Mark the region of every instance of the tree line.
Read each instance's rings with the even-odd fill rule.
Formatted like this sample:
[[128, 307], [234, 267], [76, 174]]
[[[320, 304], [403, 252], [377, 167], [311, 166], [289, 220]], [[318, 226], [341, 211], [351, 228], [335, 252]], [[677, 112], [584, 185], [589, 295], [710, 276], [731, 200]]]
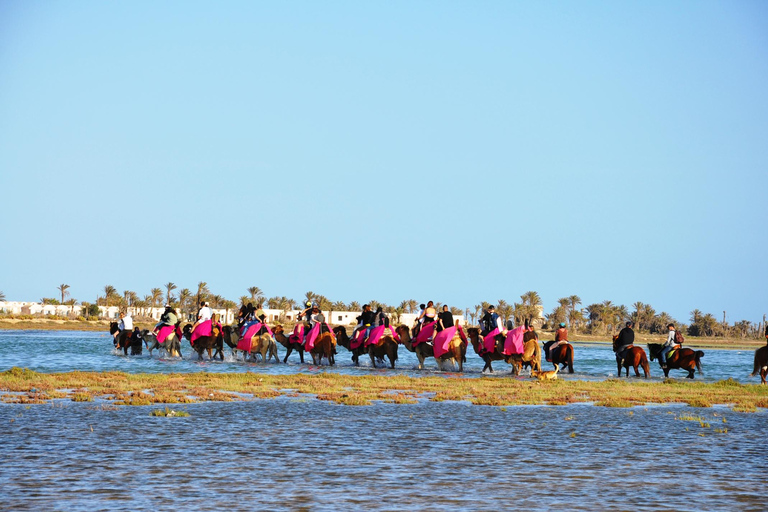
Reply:
[[[606, 335], [618, 332], [627, 321], [633, 321], [637, 332], [653, 334], [665, 334], [667, 324], [672, 323], [690, 336], [760, 338], [765, 330], [765, 315], [761, 322], [739, 321], [729, 325], [723, 311], [723, 320], [719, 321], [713, 314], [694, 309], [690, 314], [689, 325], [678, 321], [665, 311], [658, 312], [649, 304], [635, 302], [630, 309], [607, 300], [582, 307], [582, 299], [577, 295], [560, 298], [551, 312], [544, 314], [540, 295], [533, 290], [520, 295], [520, 301], [510, 303], [502, 298], [493, 306], [504, 321], [512, 320], [517, 326], [529, 320], [543, 329], [553, 330], [562, 322], [574, 333]], [[314, 303], [323, 311], [359, 311], [363, 306], [358, 302], [334, 301], [321, 294], [309, 291], [299, 301], [283, 296], [266, 297], [260, 287], [252, 286], [235, 302], [211, 291], [206, 282], [199, 282], [195, 288], [179, 288], [175, 283], [170, 282], [142, 296], [129, 289], [119, 293], [113, 285], [106, 285], [93, 302], [81, 301], [86, 316], [100, 316], [99, 306], [133, 307], [141, 315], [149, 315], [150, 309], [169, 304], [183, 314], [193, 314], [201, 301], [207, 301], [214, 309], [224, 309], [227, 313], [249, 303], [262, 307], [286, 312], [302, 308], [306, 302]], [[420, 311], [420, 302], [414, 299], [406, 299], [396, 306], [373, 300], [367, 302], [375, 311], [379, 306], [397, 322], [403, 313], [415, 314]], [[470, 308], [450, 307], [451, 314], [463, 316], [475, 326], [492, 303], [483, 302]], [[78, 301], [70, 296], [68, 283], [57, 286], [59, 298], [42, 298], [40, 303], [75, 306]], [[5, 295], [0, 290], [0, 301], [5, 301]], [[442, 303], [436, 302], [435, 307], [442, 310]]]

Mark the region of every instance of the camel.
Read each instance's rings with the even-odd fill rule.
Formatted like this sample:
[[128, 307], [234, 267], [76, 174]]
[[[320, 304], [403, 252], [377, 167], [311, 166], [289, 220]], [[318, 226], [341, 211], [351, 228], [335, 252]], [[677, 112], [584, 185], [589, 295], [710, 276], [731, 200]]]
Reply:
[[158, 342], [157, 337], [155, 333], [146, 329], [142, 331], [142, 337], [151, 357], [153, 350], [165, 350], [167, 355], [170, 357], [182, 357], [180, 346], [180, 341], [175, 332], [169, 334], [162, 344]]
[[485, 362], [484, 373], [487, 369], [493, 374], [492, 361], [503, 360], [511, 365], [513, 374], [518, 375], [524, 366], [530, 365], [532, 370], [537, 371], [541, 371], [541, 349], [537, 340], [532, 339], [524, 343], [524, 352], [521, 354], [503, 355], [502, 350], [502, 344], [497, 343], [494, 352], [481, 354], [481, 349], [482, 339], [480, 335], [480, 329], [475, 327], [467, 329], [467, 336], [475, 351]]
[[299, 355], [301, 363], [304, 363], [304, 348], [303, 344], [299, 342], [291, 341], [289, 337], [285, 336], [283, 325], [276, 325], [273, 331], [276, 341], [285, 347], [287, 351], [283, 362], [286, 363], [289, 356], [295, 350]]
[[336, 340], [331, 332], [324, 332], [319, 335], [312, 348], [309, 352], [315, 365], [320, 365], [323, 358], [326, 358], [331, 366], [335, 364], [334, 353], [335, 355]]
[[[212, 352], [215, 347], [216, 351], [216, 354], [220, 354], [223, 361], [223, 338], [220, 327], [217, 323], [212, 326], [212, 334], [208, 336], [201, 336], [196, 339], [192, 347], [198, 354], [198, 359], [200, 360], [204, 359], [202, 355], [204, 351], [208, 352], [209, 359], [213, 359]], [[191, 340], [192, 332], [192, 324], [187, 323], [183, 329], [183, 337], [188, 340], [192, 344]]]
[[[429, 343], [420, 343], [414, 347], [410, 330], [404, 325], [399, 325], [396, 330], [404, 347], [411, 352], [415, 353], [419, 362], [419, 369], [423, 371], [425, 358], [434, 357], [434, 346]], [[458, 363], [459, 372], [463, 372], [463, 364], [466, 360], [466, 356], [467, 342], [463, 341], [458, 334], [451, 340], [448, 352], [436, 359], [439, 368], [442, 370], [444, 362], [451, 361], [453, 368]]]

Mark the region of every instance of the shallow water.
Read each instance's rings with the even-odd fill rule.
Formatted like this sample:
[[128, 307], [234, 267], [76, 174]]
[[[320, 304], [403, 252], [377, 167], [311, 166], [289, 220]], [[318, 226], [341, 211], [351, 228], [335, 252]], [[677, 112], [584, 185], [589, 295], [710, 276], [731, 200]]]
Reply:
[[[502, 510], [507, 508], [597, 510], [765, 510], [760, 462], [764, 457], [763, 440], [768, 433], [768, 411], [746, 414], [719, 407], [700, 409], [677, 405], [614, 409], [583, 404], [560, 406], [486, 407], [463, 403], [422, 401], [413, 405], [383, 404], [355, 408], [301, 397], [282, 397], [271, 400], [180, 405], [172, 408], [189, 411], [190, 417], [150, 417], [159, 406], [117, 407], [103, 401], [82, 404], [60, 399], [44, 405], [0, 404], [0, 421], [4, 426], [0, 444], [0, 510], [301, 510]], [[418, 371], [416, 357], [401, 347], [396, 370], [372, 368], [367, 357], [357, 369], [341, 347], [335, 367], [302, 365], [294, 354], [289, 364], [200, 361], [184, 342], [185, 360], [172, 360], [146, 354], [129, 358], [115, 353], [109, 336], [103, 333], [47, 331], [1, 331], [0, 336], [0, 371], [16, 366], [43, 372], [116, 370], [130, 372], [261, 372], [278, 374], [328, 371], [349, 374], [380, 374], [435, 375], [438, 367], [429, 359], [426, 371]], [[605, 379], [616, 375], [615, 359], [607, 345], [576, 343], [575, 375], [562, 375], [566, 379]], [[706, 350], [704, 364], [706, 382], [732, 377], [743, 382], [751, 368], [753, 351]], [[483, 361], [470, 351], [465, 374], [471, 378], [481, 375]], [[497, 362], [497, 376], [506, 377], [510, 367]], [[662, 372], [652, 363], [652, 373], [657, 380]]]
[[89, 404], [58, 401], [43, 406], [0, 405], [0, 421], [4, 425], [0, 454], [0, 510], [312, 510], [547, 510], [559, 508], [578, 510], [765, 510], [763, 473], [760, 469], [768, 427], [767, 411], [749, 414], [719, 408], [697, 409], [680, 405], [615, 409], [587, 405], [506, 407], [472, 406], [464, 403], [422, 402], [415, 405], [377, 404], [365, 407], [340, 406], [325, 401], [285, 398], [250, 402], [189, 404], [189, 418], [150, 417], [151, 407], [100, 408], [99, 402]]
[[[145, 349], [141, 356], [125, 356], [114, 351], [109, 333], [65, 331], [0, 331], [0, 372], [16, 366], [47, 373], [79, 370], [84, 371], [114, 371], [158, 373], [177, 372], [258, 372], [278, 374], [327, 371], [356, 375], [397, 373], [414, 376], [435, 374], [439, 370], [434, 359], [427, 359], [424, 371], [419, 371], [416, 355], [400, 346], [395, 370], [381, 367], [374, 369], [368, 356], [361, 357], [361, 367], [354, 367], [349, 352], [339, 346], [335, 367], [310, 365], [311, 359], [308, 355], [302, 365], [296, 352], [292, 354], [287, 364], [242, 362], [234, 360], [229, 349], [225, 349], [226, 360], [222, 361], [198, 361], [188, 342], [182, 342], [183, 360], [160, 357], [156, 350], [151, 357]], [[718, 350], [707, 348], [702, 363], [704, 374], [696, 374], [696, 379], [710, 382], [730, 378], [747, 383], [759, 383], [759, 377], [749, 378], [754, 354], [754, 350]], [[607, 344], [575, 343], [574, 374], [559, 374], [562, 379], [603, 379], [616, 376], [615, 355]], [[469, 377], [481, 375], [484, 362], [469, 348], [464, 373]], [[510, 366], [497, 360], [493, 365], [498, 376], [509, 376]], [[652, 379], [659, 380], [664, 376], [656, 361], [650, 363]], [[672, 370], [669, 377], [684, 378], [688, 373], [681, 370]], [[285, 355], [285, 348], [277, 345], [281, 361]]]

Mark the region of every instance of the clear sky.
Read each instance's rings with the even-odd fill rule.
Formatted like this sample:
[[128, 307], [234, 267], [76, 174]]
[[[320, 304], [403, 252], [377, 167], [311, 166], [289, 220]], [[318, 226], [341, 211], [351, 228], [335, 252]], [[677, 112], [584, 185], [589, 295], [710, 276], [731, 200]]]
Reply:
[[106, 284], [143, 294], [172, 280], [182, 289], [206, 281], [213, 292], [235, 300], [250, 286], [298, 299], [309, 290], [343, 302], [433, 300], [464, 308], [484, 301], [516, 301], [527, 290], [539, 291], [548, 313], [560, 297], [577, 294], [584, 302], [648, 303], [686, 323], [694, 307], [729, 319], [757, 321], [768, 311], [768, 3], [761, 1], [319, 1], [129, 2], [0, 0], [0, 288], [10, 301], [56, 297], [58, 284], [68, 283], [73, 298], [93, 301]]

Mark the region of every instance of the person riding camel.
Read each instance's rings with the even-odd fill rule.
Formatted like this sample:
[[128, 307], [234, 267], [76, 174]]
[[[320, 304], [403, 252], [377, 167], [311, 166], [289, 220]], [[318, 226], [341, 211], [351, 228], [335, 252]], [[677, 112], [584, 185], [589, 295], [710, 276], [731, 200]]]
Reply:
[[632, 328], [634, 324], [631, 320], [625, 323], [626, 326], [618, 333], [618, 338], [616, 354], [616, 358], [620, 365], [623, 365], [626, 354], [626, 350], [634, 344], [634, 332]]
[[241, 330], [245, 325], [254, 320], [254, 308], [252, 303], [248, 303], [247, 305], [244, 304], [240, 309], [238, 313], [238, 326]]
[[524, 335], [523, 340], [524, 344], [532, 340], [538, 341], [538, 335], [535, 330], [534, 326], [528, 321], [530, 320], [525, 320], [525, 325], [526, 331]]
[[438, 318], [436, 326], [436, 331], [439, 332], [443, 330], [454, 326], [454, 322], [453, 315], [449, 310], [449, 306], [445, 305], [444, 304], [442, 312], [438, 314]]
[[174, 309], [168, 304], [166, 304], [164, 312], [161, 315], [159, 322], [155, 326], [153, 330], [154, 333], [157, 334], [162, 326], [175, 326], [178, 322], [178, 317]]
[[413, 337], [417, 336], [420, 331], [424, 321], [424, 314], [426, 307], [426, 305], [422, 303], [420, 306], [419, 314], [417, 315], [413, 329]]
[[558, 328], [555, 333], [555, 341], [549, 341], [544, 344], [544, 348], [546, 360], [551, 362], [551, 352], [562, 344], [568, 343], [568, 332], [566, 328], [566, 323], [561, 322]]
[[[498, 328], [499, 332], [494, 338], [496, 342], [496, 349], [498, 350], [500, 344], [504, 344], [506, 330], [504, 328], [503, 322], [500, 316], [495, 311], [495, 307], [491, 304], [487, 309], [480, 321], [481, 331], [482, 336], [486, 336]], [[485, 352], [485, 348], [481, 346], [481, 352]]]
[[200, 309], [198, 310], [196, 323], [192, 326], [192, 331], [201, 324], [212, 319], [213, 313], [212, 309], [209, 307], [207, 302], [201, 300], [200, 305]]
[[363, 337], [365, 340], [369, 335], [375, 321], [375, 314], [372, 310], [369, 304], [364, 304], [362, 314], [358, 317], [359, 323], [356, 327], [352, 334], [353, 340], [358, 331], [365, 330]]

